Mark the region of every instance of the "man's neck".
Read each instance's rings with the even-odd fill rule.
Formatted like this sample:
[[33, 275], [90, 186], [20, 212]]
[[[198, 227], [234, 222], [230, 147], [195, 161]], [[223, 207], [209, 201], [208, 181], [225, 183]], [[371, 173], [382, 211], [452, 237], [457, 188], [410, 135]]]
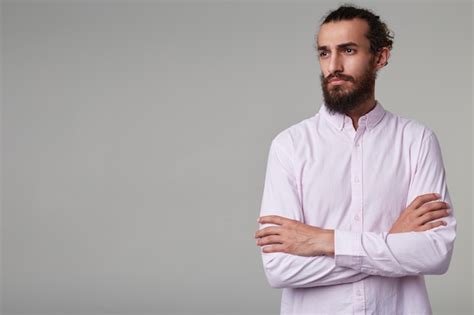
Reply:
[[374, 97], [373, 96], [369, 98], [369, 99], [362, 103], [354, 109], [347, 113], [346, 115], [350, 117], [352, 120], [353, 125], [355, 130], [357, 130], [358, 126], [358, 122], [360, 117], [363, 116], [369, 112], [376, 106], [376, 102]]

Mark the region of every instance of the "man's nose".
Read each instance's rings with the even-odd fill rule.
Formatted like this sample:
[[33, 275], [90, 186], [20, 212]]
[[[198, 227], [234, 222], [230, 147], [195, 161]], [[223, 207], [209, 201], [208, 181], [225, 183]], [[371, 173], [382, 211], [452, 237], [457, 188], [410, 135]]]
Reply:
[[339, 54], [332, 54], [331, 56], [328, 71], [329, 69], [330, 74], [334, 74], [337, 72], [343, 72], [343, 66], [341, 58], [337, 55]]

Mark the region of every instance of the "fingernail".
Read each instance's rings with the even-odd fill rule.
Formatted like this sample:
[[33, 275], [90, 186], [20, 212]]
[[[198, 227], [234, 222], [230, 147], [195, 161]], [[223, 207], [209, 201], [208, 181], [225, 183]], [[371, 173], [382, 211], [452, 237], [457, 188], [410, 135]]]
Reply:
[[435, 194], [437, 198], [441, 198], [441, 195], [439, 193], [435, 193]]
[[259, 223], [260, 222], [260, 218], [261, 217], [257, 218], [257, 222]]

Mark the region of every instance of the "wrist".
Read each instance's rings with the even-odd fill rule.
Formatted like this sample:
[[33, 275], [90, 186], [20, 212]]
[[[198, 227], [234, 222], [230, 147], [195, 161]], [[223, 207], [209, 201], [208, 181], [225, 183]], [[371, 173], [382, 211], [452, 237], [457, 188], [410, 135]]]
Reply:
[[325, 247], [323, 250], [324, 255], [329, 256], [334, 256], [335, 252], [334, 245], [335, 241], [334, 240], [334, 230], [326, 229], [322, 231], [324, 231], [324, 241]]

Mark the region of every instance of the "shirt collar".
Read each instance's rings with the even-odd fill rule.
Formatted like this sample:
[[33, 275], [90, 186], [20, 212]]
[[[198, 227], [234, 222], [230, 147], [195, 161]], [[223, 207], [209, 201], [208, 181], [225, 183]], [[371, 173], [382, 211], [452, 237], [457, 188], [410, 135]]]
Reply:
[[[368, 130], [373, 129], [382, 119], [386, 111], [380, 103], [376, 99], [376, 105], [371, 111], [364, 115], [359, 118], [359, 126], [365, 125]], [[352, 124], [352, 121], [350, 117], [344, 114], [338, 113], [331, 114], [329, 111], [324, 101], [319, 111], [319, 114], [335, 126], [338, 130], [342, 131], [347, 124]]]

